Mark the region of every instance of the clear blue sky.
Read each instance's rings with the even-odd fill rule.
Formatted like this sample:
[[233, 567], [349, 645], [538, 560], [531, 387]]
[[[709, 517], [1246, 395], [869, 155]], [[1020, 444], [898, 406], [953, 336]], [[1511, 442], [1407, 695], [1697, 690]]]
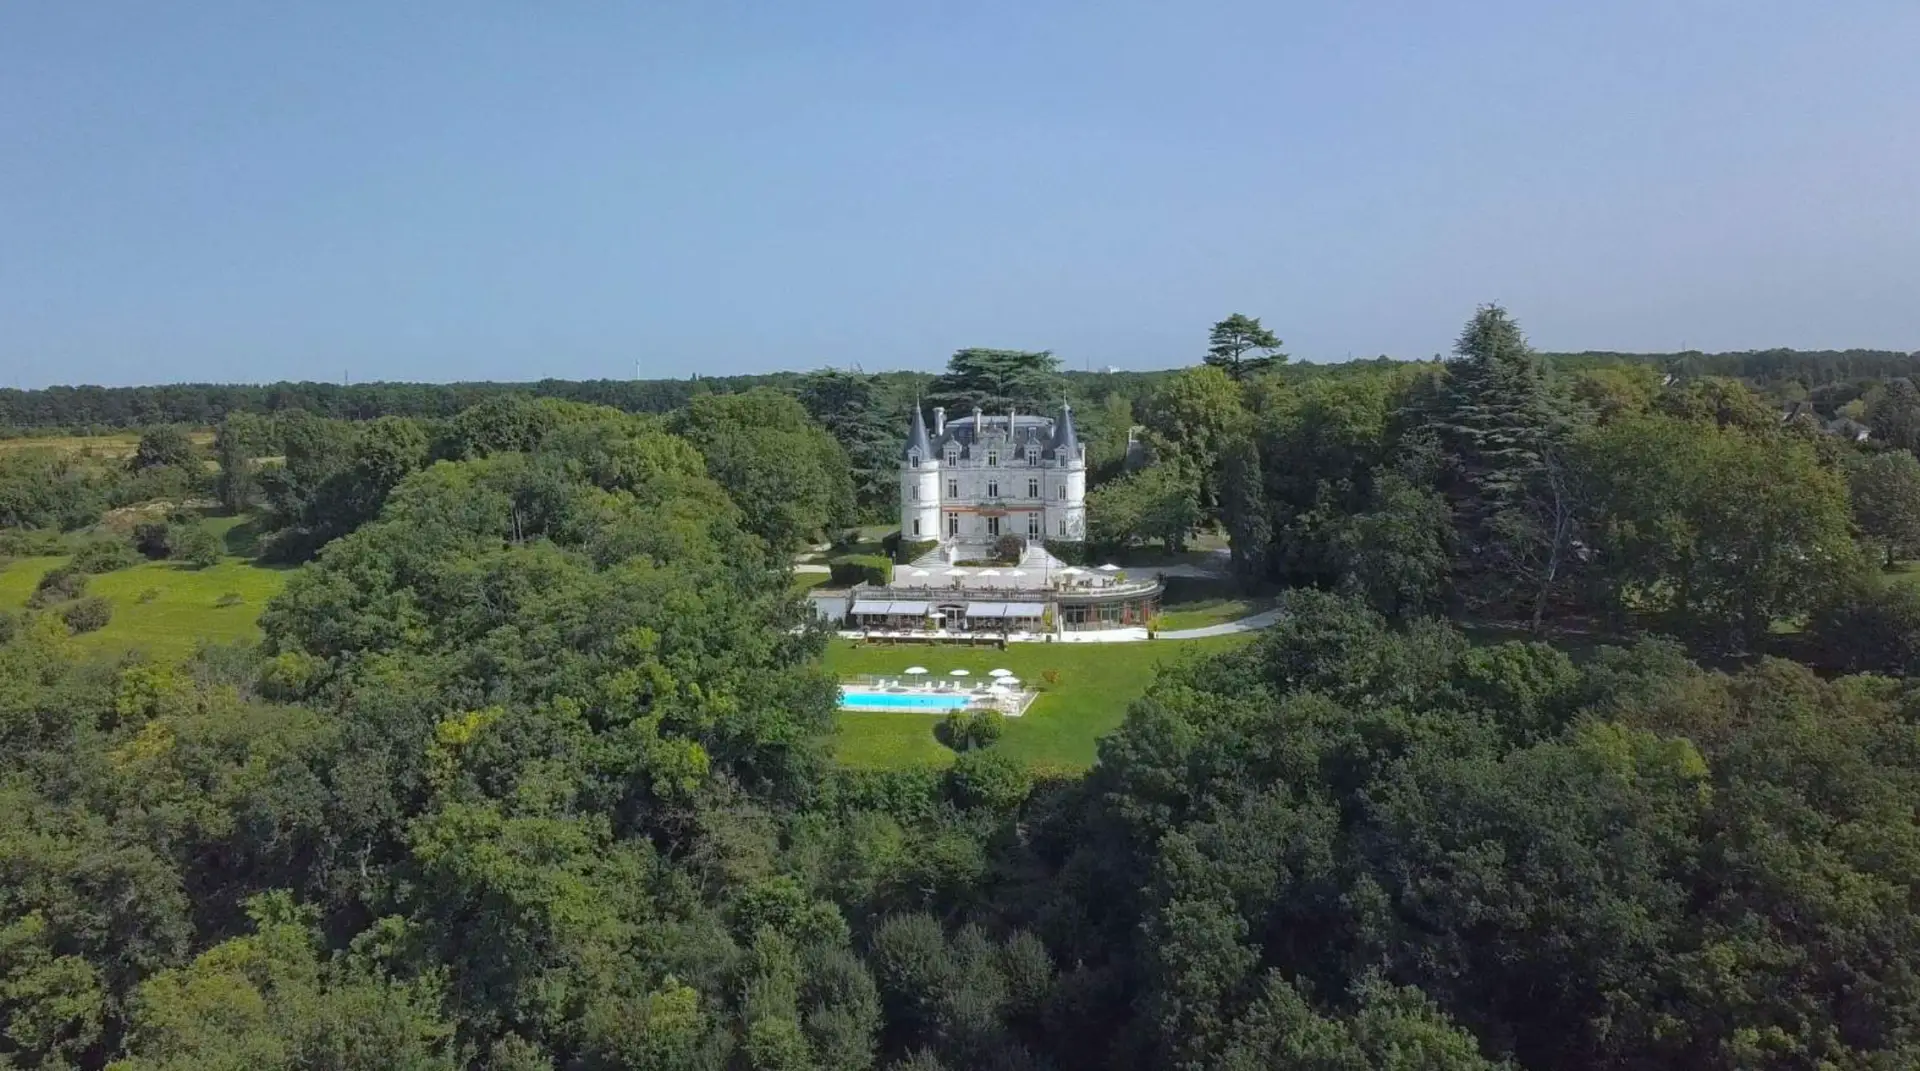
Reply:
[[1477, 301], [1507, 303], [1542, 348], [1920, 347], [1920, 4], [1913, 0], [1407, 3], [713, 2], [675, 4], [84, 2], [0, 6], [0, 383], [424, 379], [659, 376], [841, 366], [935, 368], [962, 345], [1052, 348], [1072, 366], [1166, 367], [1196, 358], [1209, 323], [1234, 310], [1262, 316], [1297, 357], [1421, 356], [1445, 349]]

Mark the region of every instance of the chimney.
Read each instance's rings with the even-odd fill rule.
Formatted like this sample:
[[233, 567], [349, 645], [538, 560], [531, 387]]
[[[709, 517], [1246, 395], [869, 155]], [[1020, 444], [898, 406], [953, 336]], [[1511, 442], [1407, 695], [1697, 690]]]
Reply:
[[946, 412], [944, 408], [936, 406], [933, 410], [934, 416], [934, 436], [937, 438], [944, 435], [944, 428], [946, 417]]

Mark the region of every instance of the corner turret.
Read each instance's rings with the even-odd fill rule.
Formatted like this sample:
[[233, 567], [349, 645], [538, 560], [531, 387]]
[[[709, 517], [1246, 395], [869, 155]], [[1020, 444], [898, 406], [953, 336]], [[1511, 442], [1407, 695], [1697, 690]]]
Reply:
[[920, 406], [916, 401], [913, 409], [909, 432], [900, 460], [910, 465], [916, 464], [933, 458], [933, 451]]

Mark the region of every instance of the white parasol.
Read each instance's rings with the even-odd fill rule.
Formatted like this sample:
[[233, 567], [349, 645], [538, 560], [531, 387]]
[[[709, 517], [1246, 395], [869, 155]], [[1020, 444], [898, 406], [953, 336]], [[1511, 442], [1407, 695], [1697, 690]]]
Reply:
[[1012, 671], [1004, 668], [996, 668], [988, 671], [989, 676], [997, 678], [1013, 677]]
[[927, 668], [922, 666], [913, 666], [908, 668], [903, 672], [908, 675], [923, 675], [929, 672]]
[[1112, 563], [1108, 563], [1099, 567], [1099, 571], [1106, 572], [1114, 572], [1119, 571], [1120, 567]]
[[957, 669], [950, 671], [950, 676], [958, 677], [962, 677], [970, 675], [968, 670], [964, 669]]

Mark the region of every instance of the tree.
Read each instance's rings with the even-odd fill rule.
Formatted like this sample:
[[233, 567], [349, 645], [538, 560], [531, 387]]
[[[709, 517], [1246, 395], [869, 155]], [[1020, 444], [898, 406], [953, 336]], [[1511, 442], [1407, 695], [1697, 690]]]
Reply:
[[1592, 518], [1588, 529], [1594, 574], [1616, 616], [1637, 613], [1664, 620], [1680, 634], [1713, 645], [1745, 650], [1764, 638], [1777, 622], [1797, 620], [1848, 580], [1861, 564], [1851, 534], [1846, 488], [1841, 477], [1822, 463], [1814, 445], [1786, 435], [1758, 437], [1716, 426], [1656, 416], [1606, 425], [1579, 436], [1572, 449]]
[[1848, 466], [1847, 472], [1853, 516], [1862, 531], [1882, 546], [1887, 567], [1891, 567], [1897, 559], [1920, 553], [1920, 460], [1904, 449], [1856, 457]]
[[1156, 464], [1096, 488], [1087, 496], [1091, 542], [1113, 548], [1129, 547], [1148, 539], [1161, 539], [1171, 552], [1183, 549], [1186, 537], [1201, 519], [1197, 491], [1187, 472], [1171, 464]]
[[1568, 429], [1563, 404], [1550, 387], [1546, 366], [1527, 343], [1517, 323], [1499, 305], [1485, 305], [1469, 321], [1455, 345], [1455, 358], [1447, 363], [1447, 384], [1439, 400], [1436, 430], [1450, 460], [1443, 485], [1460, 529], [1461, 585], [1478, 606], [1518, 603], [1538, 630], [1548, 601], [1565, 578], [1578, 519], [1559, 446]]
[[1868, 408], [1867, 421], [1875, 440], [1898, 449], [1908, 451], [1920, 450], [1920, 389], [1916, 389], [1911, 379], [1903, 376], [1886, 382], [1884, 393]]
[[222, 555], [222, 548], [219, 539], [201, 525], [183, 525], [177, 527], [177, 534], [170, 538], [170, 556], [201, 568], [218, 564]]
[[1064, 383], [1059, 374], [1059, 360], [1049, 352], [970, 348], [959, 350], [949, 360], [947, 369], [929, 388], [929, 403], [947, 408], [951, 416], [969, 415], [974, 408], [999, 414], [1015, 407], [1028, 412], [1044, 412], [1058, 405], [1064, 396]]
[[1205, 515], [1217, 513], [1221, 499], [1219, 487], [1221, 458], [1230, 441], [1249, 432], [1249, 420], [1236, 383], [1217, 367], [1204, 366], [1180, 371], [1164, 380], [1143, 405], [1143, 417], [1158, 463], [1178, 465], [1186, 470], [1197, 487], [1200, 506]]
[[219, 471], [216, 481], [216, 494], [224, 508], [233, 513], [245, 512], [254, 506], [260, 492], [258, 475], [259, 457], [274, 454], [275, 430], [270, 419], [250, 413], [232, 413], [215, 430], [214, 452]]
[[803, 407], [792, 398], [769, 389], [739, 394], [717, 394], [698, 397], [677, 420], [675, 428], [698, 448], [706, 459], [708, 471], [742, 509], [751, 528], [779, 553], [793, 552], [812, 535], [851, 523], [854, 493], [846, 456], [835, 440], [811, 421]]
[[898, 460], [907, 422], [903, 415], [882, 404], [878, 391], [878, 377], [825, 369], [809, 374], [800, 384], [797, 396], [812, 418], [829, 432], [846, 453], [851, 466], [856, 506], [865, 518], [893, 518], [898, 504]]
[[1417, 486], [1398, 473], [1387, 473], [1375, 479], [1369, 509], [1338, 522], [1332, 539], [1344, 573], [1340, 588], [1364, 598], [1374, 609], [1391, 618], [1406, 618], [1434, 611], [1444, 604], [1452, 555], [1453, 522], [1446, 501], [1436, 492]]
[[1268, 568], [1272, 529], [1266, 498], [1259, 451], [1250, 437], [1228, 441], [1222, 456], [1220, 481], [1221, 519], [1228, 536], [1231, 560], [1235, 574], [1244, 581], [1265, 580]]
[[1262, 326], [1259, 319], [1235, 313], [1211, 327], [1205, 364], [1221, 369], [1236, 382], [1286, 362], [1286, 355], [1278, 352], [1281, 342], [1273, 333]]
[[173, 425], [161, 425], [145, 430], [140, 439], [131, 465], [135, 470], [167, 466], [188, 467], [196, 465], [198, 460], [198, 450], [183, 430]]
[[121, 1071], [234, 1071], [315, 1066], [357, 1071], [394, 1068], [404, 1071], [453, 1071], [464, 1064], [457, 1057], [451, 1025], [438, 1016], [439, 993], [431, 983], [406, 983], [391, 979], [358, 956], [330, 964], [319, 958], [309, 916], [283, 893], [257, 898], [249, 908], [255, 921], [254, 933], [221, 943], [182, 968], [162, 972], [142, 986], [137, 996], [127, 1057], [113, 1065]]

